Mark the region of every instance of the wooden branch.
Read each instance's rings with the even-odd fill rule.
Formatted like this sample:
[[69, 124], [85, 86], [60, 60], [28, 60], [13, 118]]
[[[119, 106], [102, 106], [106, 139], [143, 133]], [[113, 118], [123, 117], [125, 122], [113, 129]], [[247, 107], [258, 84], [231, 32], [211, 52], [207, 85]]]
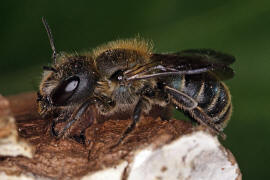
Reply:
[[[189, 122], [178, 120], [163, 121], [159, 118], [147, 117], [143, 117], [133, 132], [129, 134], [124, 143], [112, 149], [111, 147], [115, 144], [131, 121], [129, 120], [108, 120], [103, 123], [96, 123], [87, 128], [85, 133], [86, 139], [86, 144], [81, 144], [72, 139], [68, 138], [57, 140], [51, 136], [49, 131], [50, 119], [42, 119], [38, 114], [36, 108], [36, 97], [34, 93], [27, 93], [5, 98], [0, 96], [0, 179], [10, 178], [41, 179], [47, 178], [52, 179], [126, 179], [130, 180], [147, 179], [199, 179], [237, 179], [241, 179], [241, 174], [237, 164], [232, 154], [219, 143], [217, 138], [202, 127], [194, 128]], [[9, 146], [9, 151], [3, 151], [7, 145]], [[6, 139], [13, 139], [13, 141], [6, 141]], [[10, 149], [17, 149], [14, 152]]]

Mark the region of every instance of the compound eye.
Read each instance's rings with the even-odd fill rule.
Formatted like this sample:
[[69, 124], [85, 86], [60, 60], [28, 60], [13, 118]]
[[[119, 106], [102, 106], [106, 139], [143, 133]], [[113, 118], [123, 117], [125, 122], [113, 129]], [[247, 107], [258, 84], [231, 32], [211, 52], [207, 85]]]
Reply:
[[52, 95], [52, 101], [54, 105], [65, 105], [67, 101], [71, 98], [76, 91], [78, 87], [80, 82], [80, 78], [76, 76], [73, 76], [66, 80], [61, 83], [54, 91]]

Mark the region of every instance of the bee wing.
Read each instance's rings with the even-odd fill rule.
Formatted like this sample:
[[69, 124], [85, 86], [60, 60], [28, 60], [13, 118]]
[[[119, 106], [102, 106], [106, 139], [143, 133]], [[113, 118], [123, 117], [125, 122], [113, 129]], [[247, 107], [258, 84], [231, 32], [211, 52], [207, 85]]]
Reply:
[[208, 62], [212, 62], [214, 64], [220, 64], [229, 65], [235, 62], [235, 58], [232, 56], [224, 53], [218, 52], [214, 50], [208, 49], [188, 49], [174, 54], [181, 56], [194, 56], [200, 58], [204, 61]]
[[140, 67], [138, 71], [133, 71], [132, 75], [128, 77], [128, 80], [134, 80], [151, 78], [156, 77], [173, 75], [180, 74], [199, 74], [203, 73], [210, 72], [214, 73], [219, 79], [223, 80], [233, 78], [234, 74], [233, 70], [228, 66], [235, 61], [234, 57], [229, 55], [214, 51], [215, 50], [204, 49], [200, 49], [196, 50], [192, 48], [191, 50], [187, 50], [176, 53], [170, 54], [152, 54], [151, 59], [151, 63], [144, 65], [146, 67]]

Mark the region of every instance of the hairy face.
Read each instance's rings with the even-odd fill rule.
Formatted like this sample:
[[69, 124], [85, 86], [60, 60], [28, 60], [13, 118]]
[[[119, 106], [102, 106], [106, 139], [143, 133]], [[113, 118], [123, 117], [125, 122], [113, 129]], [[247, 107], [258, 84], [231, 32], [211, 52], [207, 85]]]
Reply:
[[74, 56], [71, 58], [66, 58], [64, 62], [56, 65], [52, 68], [55, 70], [49, 72], [45, 72], [43, 78], [42, 82], [40, 86], [40, 90], [39, 95], [41, 100], [39, 102], [39, 109], [41, 114], [47, 113], [53, 109], [62, 108], [66, 106], [72, 107], [71, 106], [83, 103], [87, 99], [93, 94], [94, 87], [97, 80], [97, 76], [91, 61], [84, 56]]

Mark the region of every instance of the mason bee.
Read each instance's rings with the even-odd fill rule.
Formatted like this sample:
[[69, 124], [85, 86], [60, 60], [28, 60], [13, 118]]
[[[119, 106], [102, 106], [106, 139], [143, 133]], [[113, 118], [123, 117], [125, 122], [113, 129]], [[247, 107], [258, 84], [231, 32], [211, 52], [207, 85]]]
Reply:
[[[161, 54], [152, 52], [152, 44], [139, 38], [113, 41], [106, 44], [95, 49], [90, 53], [80, 54], [57, 53], [55, 47], [51, 31], [45, 19], [42, 19], [48, 35], [53, 53], [52, 58], [54, 61], [52, 65], [44, 67], [44, 75], [39, 87], [38, 98], [39, 113], [44, 116], [56, 114], [51, 125], [52, 134], [58, 138], [69, 135], [69, 130], [75, 122], [81, 118], [87, 111], [91, 107], [95, 106], [98, 113], [104, 116], [109, 117], [119, 112], [125, 112], [131, 114], [132, 122], [127, 128], [118, 142], [118, 144], [134, 129], [142, 114], [147, 115], [155, 105], [165, 108], [175, 107], [200, 124], [204, 125], [218, 134], [224, 137], [223, 129], [230, 118], [232, 109], [231, 98], [229, 90], [222, 80], [232, 78], [234, 74], [233, 70], [229, 67], [235, 60], [233, 56], [215, 51], [210, 49], [194, 49], [181, 51], [177, 53], [173, 53]], [[65, 122], [65, 126], [59, 131], [55, 131], [55, 125], [60, 122]], [[88, 127], [93, 122], [89, 119]]]

